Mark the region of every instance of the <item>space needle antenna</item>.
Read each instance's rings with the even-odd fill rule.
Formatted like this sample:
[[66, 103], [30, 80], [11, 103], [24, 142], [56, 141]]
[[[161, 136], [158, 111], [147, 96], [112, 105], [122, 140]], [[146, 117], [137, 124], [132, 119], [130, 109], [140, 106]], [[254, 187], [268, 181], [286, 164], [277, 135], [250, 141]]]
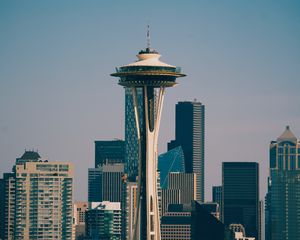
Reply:
[[150, 51], [151, 46], [150, 31], [150, 27], [151, 26], [147, 25], [147, 49], [149, 49]]

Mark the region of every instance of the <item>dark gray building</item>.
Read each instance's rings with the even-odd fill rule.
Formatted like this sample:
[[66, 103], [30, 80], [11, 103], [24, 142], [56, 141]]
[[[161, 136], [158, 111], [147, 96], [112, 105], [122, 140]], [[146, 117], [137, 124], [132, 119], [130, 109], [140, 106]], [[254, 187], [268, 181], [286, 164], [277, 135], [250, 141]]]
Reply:
[[284, 132], [278, 137], [276, 141], [272, 141], [270, 145], [270, 177], [268, 183], [268, 193], [266, 197], [266, 239], [271, 240], [275, 240], [300, 239], [300, 143], [288, 126], [287, 126]]
[[107, 164], [100, 166], [97, 168], [90, 168], [88, 171], [88, 202], [100, 202], [104, 201], [117, 202], [121, 202], [122, 198], [122, 179], [124, 172], [124, 163], [116, 163], [114, 164]]
[[161, 222], [161, 240], [182, 240], [184, 239], [189, 240], [234, 240], [232, 233], [227, 229], [223, 223], [218, 220], [205, 209], [202, 205], [195, 201], [194, 201], [189, 204], [170, 204], [167, 213], [162, 217]]
[[107, 163], [113, 164], [114, 163], [124, 163], [125, 153], [125, 142], [122, 140], [111, 140], [107, 141], [95, 141], [95, 168], [99, 166], [101, 166]]
[[228, 226], [233, 223], [236, 224], [242, 224], [244, 227], [246, 232], [246, 236], [251, 237], [255, 237], [255, 239], [260, 240], [259, 237], [259, 164], [255, 162], [224, 162], [222, 165], [222, 176], [223, 198], [223, 204], [222, 215], [224, 224]]
[[171, 172], [168, 176], [168, 189], [175, 189], [180, 190], [180, 196], [181, 202], [179, 203], [188, 204], [192, 202], [190, 201], [195, 201], [196, 199], [197, 193], [196, 184], [197, 180], [196, 175], [195, 173], [190, 173]]
[[204, 183], [204, 171], [205, 163], [204, 165], [205, 141], [205, 106], [199, 102], [196, 101], [192, 102], [184, 101], [186, 102], [179, 102], [176, 106], [175, 140], [171, 141], [168, 145], [168, 151], [177, 146], [181, 146], [184, 154], [185, 164], [185, 171], [188, 173], [197, 173], [197, 201], [204, 202]]

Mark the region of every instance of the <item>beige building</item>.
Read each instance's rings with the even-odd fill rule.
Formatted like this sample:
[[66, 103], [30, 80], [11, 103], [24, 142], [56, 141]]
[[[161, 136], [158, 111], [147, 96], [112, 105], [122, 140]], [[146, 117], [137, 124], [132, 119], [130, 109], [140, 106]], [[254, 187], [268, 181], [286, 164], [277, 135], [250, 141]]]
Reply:
[[85, 218], [86, 212], [88, 209], [88, 202], [75, 202], [73, 206], [74, 215], [73, 213], [74, 219], [74, 230], [75, 240], [83, 239], [83, 238], [85, 235]]
[[14, 239], [18, 240], [29, 239], [56, 239], [67, 240], [72, 239], [72, 220], [73, 176], [73, 168], [72, 164], [63, 162], [53, 162], [43, 161], [38, 158], [32, 159], [24, 157], [17, 160], [15, 167], [15, 198]]

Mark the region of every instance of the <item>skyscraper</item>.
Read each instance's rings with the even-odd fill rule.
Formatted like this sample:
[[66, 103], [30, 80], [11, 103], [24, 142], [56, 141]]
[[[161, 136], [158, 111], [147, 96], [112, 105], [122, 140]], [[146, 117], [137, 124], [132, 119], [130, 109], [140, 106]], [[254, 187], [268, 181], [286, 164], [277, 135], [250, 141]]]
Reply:
[[122, 188], [122, 177], [124, 173], [124, 163], [118, 163], [114, 164], [105, 164], [96, 168], [88, 168], [88, 202], [100, 202], [104, 201], [117, 202], [121, 202]]
[[[161, 117], [163, 100], [165, 88], [174, 86], [176, 83], [176, 78], [186, 76], [181, 73], [180, 68], [161, 62], [159, 53], [150, 47], [150, 41], [148, 37], [148, 44], [146, 49], [139, 52], [137, 61], [133, 63], [117, 68], [115, 73], [111, 74], [112, 76], [119, 77], [119, 85], [130, 88], [133, 95], [134, 109], [136, 121], [137, 137], [139, 145], [139, 174], [138, 178], [139, 184], [138, 186], [139, 190], [138, 204], [139, 214], [138, 224], [140, 236], [139, 239], [151, 239], [156, 240], [160, 239], [160, 233], [157, 184], [157, 144], [160, 121]], [[138, 89], [142, 89], [143, 117], [138, 111], [137, 93]], [[144, 120], [142, 126], [139, 125], [140, 119]]]
[[168, 188], [171, 189], [175, 189], [180, 190], [180, 197], [181, 201], [180, 203], [186, 204], [190, 204], [192, 200], [193, 201], [196, 200], [197, 193], [196, 184], [197, 181], [196, 176], [198, 176], [194, 173], [190, 173], [171, 172], [168, 176], [169, 180], [168, 181]]
[[251, 237], [255, 237], [255, 239], [259, 240], [259, 196], [259, 167], [258, 163], [254, 162], [223, 162], [222, 167], [223, 208], [222, 213], [223, 221], [226, 226], [228, 226], [233, 223], [236, 224], [241, 224], [244, 226], [247, 236]]
[[184, 154], [185, 164], [185, 171], [188, 173], [197, 173], [197, 201], [204, 202], [204, 194], [205, 188], [204, 175], [204, 171], [205, 163], [204, 165], [205, 141], [205, 109], [204, 105], [197, 101], [191, 102], [186, 101], [184, 102], [179, 102], [176, 106], [175, 141], [171, 141], [168, 145], [168, 150], [177, 146], [181, 146]]
[[300, 142], [291, 131], [288, 125], [285, 130], [277, 139], [277, 141], [271, 141], [270, 146], [270, 175], [268, 193], [266, 200], [266, 231], [269, 231], [269, 237], [267, 232], [266, 235], [270, 238], [268, 239], [277, 240], [300, 239]]
[[[135, 119], [134, 104], [133, 96], [131, 88], [125, 88], [125, 172], [129, 181], [135, 181], [138, 174], [138, 165], [139, 153], [138, 140], [138, 136]], [[143, 126], [143, 117], [142, 119], [143, 113], [143, 93], [141, 88], [137, 90], [137, 110], [140, 116], [139, 123], [142, 128]]]
[[107, 163], [113, 164], [114, 163], [124, 163], [125, 151], [125, 144], [123, 140], [111, 140], [107, 141], [95, 141], [95, 168], [96, 168], [103, 165]]
[[16, 160], [16, 164], [13, 169], [13, 173], [4, 174], [5, 190], [5, 221], [4, 225], [5, 229], [5, 239], [53, 239], [72, 240], [72, 207], [73, 185], [73, 166], [69, 163], [43, 161], [37, 152], [31, 151], [25, 151], [22, 157]]

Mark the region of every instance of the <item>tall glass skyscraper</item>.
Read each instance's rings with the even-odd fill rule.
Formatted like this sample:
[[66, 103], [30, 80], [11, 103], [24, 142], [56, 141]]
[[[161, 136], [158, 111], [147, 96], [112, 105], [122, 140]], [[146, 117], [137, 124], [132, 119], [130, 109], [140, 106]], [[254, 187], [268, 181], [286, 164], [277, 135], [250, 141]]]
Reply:
[[187, 101], [176, 103], [176, 116], [175, 141], [171, 141], [168, 145], [168, 150], [169, 150], [177, 146], [181, 146], [184, 154], [185, 164], [185, 171], [188, 173], [196, 173], [197, 185], [197, 201], [204, 202], [204, 193], [205, 189], [204, 174], [204, 167], [205, 145], [205, 106], [199, 102], [195, 101], [191, 102]]
[[246, 232], [246, 236], [251, 237], [255, 237], [255, 239], [260, 240], [259, 237], [259, 167], [258, 163], [254, 162], [223, 162], [222, 167], [222, 188], [223, 192], [222, 215], [224, 224], [228, 226], [231, 224], [242, 224], [244, 227]]
[[124, 163], [125, 149], [125, 145], [123, 140], [107, 140], [105, 141], [95, 141], [95, 168], [96, 168], [105, 164]]
[[267, 216], [266, 223], [268, 231], [266, 234], [268, 239], [277, 240], [293, 240], [300, 239], [300, 143], [287, 125], [285, 130], [277, 139], [277, 141], [271, 141], [270, 146], [270, 175], [266, 207]]
[[[134, 105], [133, 101], [132, 88], [125, 88], [125, 172], [129, 181], [135, 181], [138, 174], [138, 162], [139, 152], [138, 145], [137, 132], [135, 120]], [[143, 95], [142, 88], [137, 88], [137, 95], [138, 111], [140, 116], [139, 123], [142, 128], [144, 123], [143, 118], [144, 114], [143, 113]]]

